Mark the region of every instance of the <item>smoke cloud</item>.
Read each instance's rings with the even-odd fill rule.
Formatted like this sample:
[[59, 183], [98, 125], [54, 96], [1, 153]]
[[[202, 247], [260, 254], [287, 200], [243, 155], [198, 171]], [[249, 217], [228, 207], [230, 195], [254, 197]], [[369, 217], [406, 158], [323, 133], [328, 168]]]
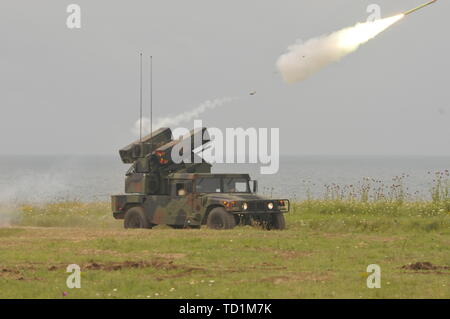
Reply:
[[22, 212], [21, 207], [24, 204], [28, 204], [39, 205], [55, 201], [66, 198], [70, 190], [67, 184], [66, 178], [60, 174], [50, 173], [35, 174], [30, 172], [30, 173], [22, 176], [18, 176], [14, 182], [3, 185], [0, 189], [0, 228], [10, 226], [16, 222], [20, 217]]
[[303, 43], [298, 42], [288, 47], [288, 51], [279, 57], [276, 63], [277, 67], [286, 83], [293, 83], [301, 81], [309, 77], [328, 65], [341, 59], [345, 56], [357, 50], [361, 44], [365, 43], [379, 34], [405, 16], [401, 14], [391, 17], [363, 23], [359, 23], [354, 26], [323, 36], [311, 39]]
[[[204, 102], [195, 108], [189, 111], [184, 112], [174, 116], [169, 116], [155, 119], [157, 120], [153, 124], [153, 130], [163, 127], [174, 127], [184, 122], [187, 122], [197, 118], [201, 114], [208, 110], [214, 109], [232, 101], [236, 100], [236, 98], [226, 97], [224, 98], [219, 98], [212, 100], [208, 100]], [[143, 135], [150, 133], [150, 119], [145, 116], [142, 120], [142, 131]], [[132, 129], [132, 133], [139, 137], [140, 131], [140, 120], [138, 119], [135, 123]]]

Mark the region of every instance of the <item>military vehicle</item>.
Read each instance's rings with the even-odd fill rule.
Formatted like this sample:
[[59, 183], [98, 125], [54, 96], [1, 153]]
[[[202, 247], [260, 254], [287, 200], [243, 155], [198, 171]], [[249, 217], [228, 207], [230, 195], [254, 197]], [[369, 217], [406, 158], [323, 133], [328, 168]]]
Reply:
[[[194, 153], [195, 140], [203, 146], [210, 142], [209, 137], [205, 128], [193, 130], [187, 135], [179, 139], [173, 139], [171, 130], [167, 128], [161, 128], [120, 150], [119, 153], [123, 163], [132, 164], [126, 174], [125, 185], [125, 194], [112, 196], [112, 205], [113, 217], [117, 219], [124, 219], [124, 228], [151, 228], [160, 224], [168, 225], [174, 228], [200, 228], [202, 224], [214, 229], [230, 229], [239, 224], [252, 225], [257, 224], [261, 225], [266, 229], [285, 229], [284, 213], [289, 211], [289, 201], [285, 199], [270, 199], [257, 195], [257, 181], [251, 181], [249, 174], [211, 174], [211, 165]], [[190, 159], [187, 163], [175, 163], [171, 157], [172, 149], [190, 139], [191, 150], [183, 151]]]

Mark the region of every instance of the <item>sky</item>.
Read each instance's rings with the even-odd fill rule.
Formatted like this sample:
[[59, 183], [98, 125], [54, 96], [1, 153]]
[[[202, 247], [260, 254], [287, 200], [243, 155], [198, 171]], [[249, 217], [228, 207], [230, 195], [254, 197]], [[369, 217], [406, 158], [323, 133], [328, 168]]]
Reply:
[[[305, 81], [293, 84], [284, 83], [275, 65], [277, 58], [298, 39], [305, 40], [365, 21], [369, 14], [365, 11], [371, 3], [380, 4], [382, 16], [387, 17], [417, 6], [424, 0], [386, 0], [356, 1], [352, 0], [276, 1], [257, 0], [123, 1], [101, 0], [43, 0], [37, 1], [1, 0], [0, 9], [0, 155], [117, 154], [118, 149], [135, 140], [132, 128], [139, 115], [139, 51], [144, 53], [144, 116], [149, 114], [149, 56], [153, 55], [153, 111], [155, 118], [176, 115], [193, 109], [207, 100], [230, 97], [239, 98], [199, 116], [207, 127], [280, 128], [280, 153], [287, 155], [450, 155], [450, 113], [448, 81], [450, 43], [448, 39], [450, 2], [442, 0], [404, 19], [339, 62], [328, 67]], [[66, 27], [67, 7], [71, 2], [81, 6], [81, 29], [70, 29]], [[180, 125], [191, 129], [193, 121]]]

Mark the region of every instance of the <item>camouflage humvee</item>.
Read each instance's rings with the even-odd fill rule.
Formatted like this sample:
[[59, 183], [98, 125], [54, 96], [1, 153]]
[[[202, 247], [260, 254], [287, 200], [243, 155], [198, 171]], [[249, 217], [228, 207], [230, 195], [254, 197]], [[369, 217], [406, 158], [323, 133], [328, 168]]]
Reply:
[[[189, 135], [179, 140], [172, 140], [171, 131], [167, 128], [163, 128], [121, 150], [120, 155], [124, 163], [133, 163], [127, 174], [125, 185], [125, 195], [112, 195], [112, 208], [114, 219], [124, 219], [124, 228], [151, 228], [157, 225], [164, 224], [176, 228], [198, 228], [206, 224], [209, 228], [218, 229], [229, 229], [234, 227], [238, 224], [250, 225], [256, 223], [261, 225], [267, 229], [285, 229], [284, 213], [289, 212], [289, 201], [284, 199], [269, 199], [257, 195], [257, 182], [250, 180], [249, 174], [212, 174], [210, 164], [202, 160], [189, 163], [176, 164], [171, 161], [170, 154], [174, 146], [188, 139], [202, 138], [202, 144], [209, 142], [206, 129], [191, 131]], [[195, 155], [192, 151], [190, 156], [194, 159]]]

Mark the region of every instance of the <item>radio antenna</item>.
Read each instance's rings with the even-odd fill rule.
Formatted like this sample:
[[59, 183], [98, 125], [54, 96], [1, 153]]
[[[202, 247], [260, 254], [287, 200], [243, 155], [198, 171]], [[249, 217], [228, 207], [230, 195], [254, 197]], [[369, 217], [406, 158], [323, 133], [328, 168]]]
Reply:
[[152, 135], [153, 131], [153, 123], [152, 118], [153, 108], [152, 104], [153, 100], [152, 96], [153, 86], [152, 67], [152, 56], [150, 56], [150, 132]]
[[142, 53], [140, 53], [140, 142], [142, 142], [142, 117], [143, 113], [142, 106]]

